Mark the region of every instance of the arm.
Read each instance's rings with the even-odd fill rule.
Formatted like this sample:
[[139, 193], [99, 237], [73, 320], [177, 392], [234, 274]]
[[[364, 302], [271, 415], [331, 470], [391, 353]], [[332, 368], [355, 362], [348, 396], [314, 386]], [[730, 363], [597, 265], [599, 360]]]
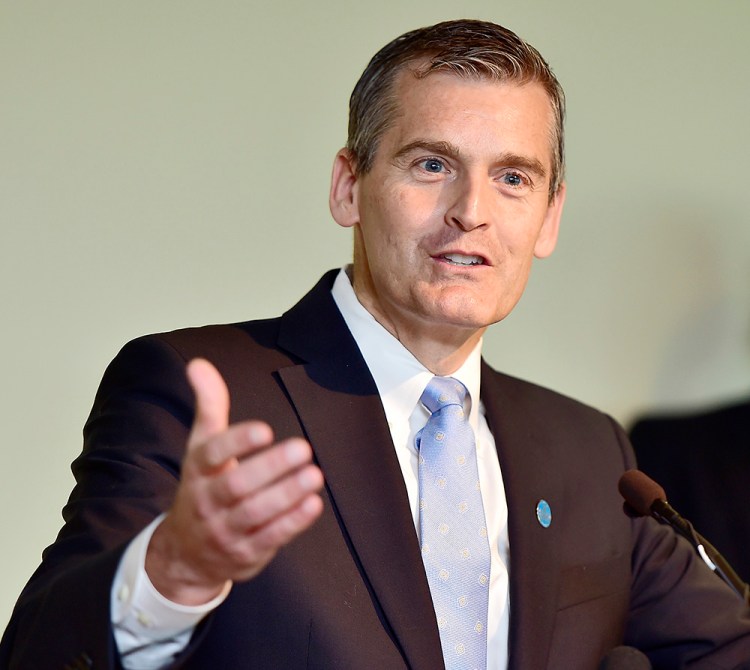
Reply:
[[[305, 443], [294, 439], [273, 447], [270, 428], [255, 421], [227, 427], [228, 397], [218, 374], [204, 362], [191, 365], [191, 380], [199, 397], [196, 418], [193, 423], [193, 392], [185, 380], [183, 358], [158, 338], [149, 338], [129, 344], [107, 370], [86, 428], [84, 450], [73, 466], [77, 484], [63, 512], [66, 523], [54, 545], [44, 552], [44, 560], [20, 598], [2, 645], [10, 667], [62, 667], [85, 654], [99, 667], [116, 667], [117, 661], [110, 623], [109, 592], [124, 546], [158, 514], [168, 511], [162, 530], [150, 543], [145, 567], [158, 591], [183, 605], [211, 599], [228, 580], [249, 579], [270, 561], [279, 545], [310, 524], [320, 512], [321, 502], [312, 490], [323, 482], [318, 470], [299, 461], [293, 466], [284, 454], [305, 452]], [[267, 467], [277, 467], [271, 474], [257, 472]]]

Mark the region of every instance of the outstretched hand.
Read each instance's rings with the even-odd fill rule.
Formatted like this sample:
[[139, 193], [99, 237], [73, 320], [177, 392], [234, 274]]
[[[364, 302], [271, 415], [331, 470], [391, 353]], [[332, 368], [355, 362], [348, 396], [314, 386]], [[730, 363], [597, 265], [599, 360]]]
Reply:
[[187, 375], [196, 397], [195, 418], [189, 438], [179, 486], [172, 507], [151, 538], [146, 558], [146, 570], [152, 583], [162, 595], [174, 602], [189, 605], [205, 604], [221, 592], [228, 580], [241, 581], [254, 577], [270, 562], [279, 549], [312, 525], [322, 511], [323, 505], [318, 492], [324, 483], [322, 473], [312, 462], [312, 449], [304, 439], [294, 437], [275, 444], [272, 429], [262, 421], [246, 421], [229, 426], [229, 392], [219, 372], [207, 360], [195, 359], [187, 365]]

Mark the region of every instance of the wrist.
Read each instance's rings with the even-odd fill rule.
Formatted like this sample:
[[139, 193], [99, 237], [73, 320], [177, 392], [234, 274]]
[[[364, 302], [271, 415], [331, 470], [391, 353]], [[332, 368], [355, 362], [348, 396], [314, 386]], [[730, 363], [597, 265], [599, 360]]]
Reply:
[[206, 577], [184, 560], [182, 553], [177, 547], [177, 543], [172, 540], [168, 517], [154, 532], [149, 543], [145, 558], [145, 572], [151, 584], [160, 595], [174, 603], [186, 606], [200, 606], [208, 603], [228, 592], [232, 581]]

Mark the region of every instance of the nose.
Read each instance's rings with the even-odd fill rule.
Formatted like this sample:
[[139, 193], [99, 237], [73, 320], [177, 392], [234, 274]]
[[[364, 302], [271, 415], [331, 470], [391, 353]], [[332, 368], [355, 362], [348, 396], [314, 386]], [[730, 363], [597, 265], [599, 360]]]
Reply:
[[465, 173], [453, 182], [449, 196], [450, 202], [446, 212], [446, 221], [449, 225], [457, 227], [466, 232], [489, 224], [491, 219], [492, 200], [496, 195], [487, 175]]

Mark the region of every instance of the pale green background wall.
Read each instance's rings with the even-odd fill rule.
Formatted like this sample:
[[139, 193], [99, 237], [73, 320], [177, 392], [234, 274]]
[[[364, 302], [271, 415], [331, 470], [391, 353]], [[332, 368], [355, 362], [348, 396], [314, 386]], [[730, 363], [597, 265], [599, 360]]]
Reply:
[[155, 330], [278, 314], [298, 298], [325, 270], [349, 259], [350, 235], [332, 224], [326, 207], [330, 160], [344, 140], [348, 93], [371, 53], [406, 29], [459, 15], [498, 20], [538, 45], [568, 90], [569, 196], [561, 242], [554, 257], [538, 265], [518, 311], [488, 334], [485, 354], [495, 366], [551, 386], [603, 408], [626, 422], [645, 408], [702, 404], [744, 393], [750, 385], [750, 209], [747, 199], [750, 103], [750, 1], [667, 0], [510, 2], [492, 0], [458, 3], [454, 0], [354, 2], [148, 1], [1, 1], [0, 6], [0, 349], [2, 353], [0, 477], [0, 518], [4, 549], [0, 577], [0, 628], [4, 627], [15, 598], [60, 524], [59, 512], [73, 482], [67, 466], [80, 449], [80, 431], [104, 367], [126, 339]]

